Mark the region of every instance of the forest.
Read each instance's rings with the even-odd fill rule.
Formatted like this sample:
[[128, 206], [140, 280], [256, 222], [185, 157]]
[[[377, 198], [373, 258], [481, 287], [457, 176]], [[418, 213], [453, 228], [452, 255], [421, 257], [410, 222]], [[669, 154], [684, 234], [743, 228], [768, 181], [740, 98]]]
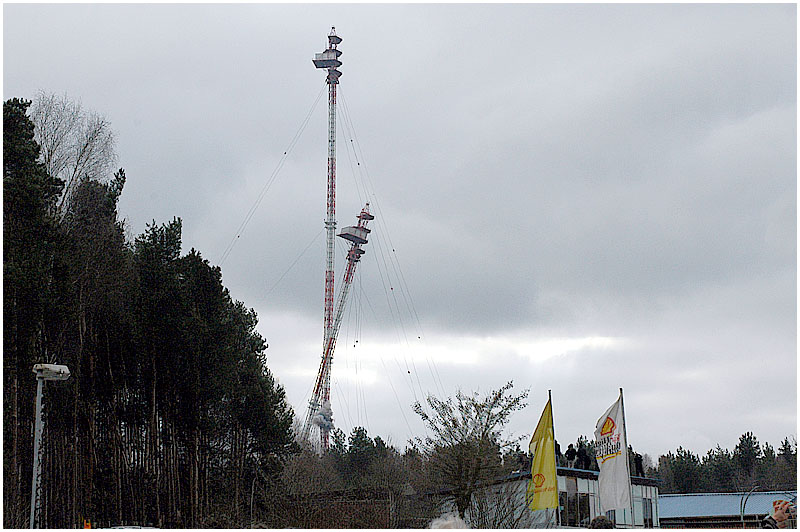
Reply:
[[[4, 404], [3, 431], [3, 526], [26, 529], [30, 512], [36, 363], [67, 364], [72, 374], [69, 380], [45, 385], [41, 490], [37, 524], [44, 528], [105, 527], [123, 525], [188, 528], [219, 527], [382, 528], [427, 526], [444, 498], [483, 527], [515, 527], [512, 514], [501, 512], [497, 499], [488, 505], [484, 488], [503, 476], [530, 470], [527, 442], [501, 436], [509, 417], [524, 406], [528, 391], [514, 392], [512, 382], [484, 397], [460, 392], [449, 398], [427, 397], [427, 404], [412, 405], [430, 434], [396, 446], [358, 426], [348, 434], [335, 428], [330, 451], [319, 455], [295, 439], [295, 414], [267, 364], [267, 342], [256, 330], [257, 313], [232, 297], [222, 283], [222, 272], [197, 250], [182, 251], [180, 218], [149, 224], [143, 233], [130, 238], [117, 206], [127, 180], [125, 170], [117, 167], [113, 133], [106, 119], [65, 98], [41, 94], [33, 102], [15, 98], [4, 102], [3, 260]], [[661, 493], [796, 489], [796, 440], [787, 436], [776, 449], [746, 431], [732, 452], [719, 446], [700, 456], [681, 448], [654, 459], [630, 449], [631, 470], [660, 480]], [[589, 469], [597, 469], [592, 442], [582, 436], [575, 444]]]
[[[249, 488], [257, 475], [265, 482], [281, 472], [281, 460], [296, 450], [292, 430], [293, 412], [265, 364], [265, 341], [256, 331], [256, 313], [231, 297], [221, 282], [221, 272], [195, 250], [181, 253], [181, 219], [152, 225], [129, 242], [116, 208], [127, 178], [123, 169], [108, 171], [114, 161], [113, 136], [104, 120], [66, 99], [41, 97], [33, 110], [30, 102], [14, 98], [4, 102], [3, 258], [4, 368], [4, 527], [27, 527], [31, 493], [33, 404], [36, 384], [31, 366], [39, 362], [66, 364], [73, 374], [67, 382], [46, 384], [44, 395], [44, 421], [39, 526], [60, 528], [128, 524], [192, 527], [208, 526], [212, 517], [234, 524], [249, 501]], [[41, 127], [35, 135], [33, 117]]]

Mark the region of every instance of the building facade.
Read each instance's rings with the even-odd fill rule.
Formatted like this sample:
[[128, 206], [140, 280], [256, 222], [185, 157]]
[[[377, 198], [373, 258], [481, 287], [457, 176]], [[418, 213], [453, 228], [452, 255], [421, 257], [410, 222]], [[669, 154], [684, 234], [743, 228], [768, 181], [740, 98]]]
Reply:
[[[536, 517], [526, 504], [526, 492], [531, 476], [530, 471], [513, 473], [495, 483], [489, 493], [482, 496], [481, 500], [474, 500], [471, 510], [466, 516], [466, 521], [471, 527], [490, 528], [540, 528], [542, 523], [534, 521]], [[558, 524], [563, 527], [588, 527], [591, 520], [600, 515], [599, 500], [598, 472], [565, 467], [557, 467], [557, 483], [559, 494]], [[658, 479], [632, 476], [633, 514], [627, 509], [608, 512], [607, 516], [614, 522], [617, 528], [659, 528], [659, 508]], [[451, 504], [441, 508], [442, 515], [455, 511]]]
[[[557, 467], [558, 479], [560, 517], [562, 526], [576, 526], [587, 527], [591, 520], [600, 515], [598, 477], [598, 472], [595, 471]], [[659, 526], [658, 496], [658, 479], [631, 476], [631, 483], [633, 502], [633, 516], [630, 509], [612, 510], [608, 516], [618, 527], [634, 528], [654, 528]]]

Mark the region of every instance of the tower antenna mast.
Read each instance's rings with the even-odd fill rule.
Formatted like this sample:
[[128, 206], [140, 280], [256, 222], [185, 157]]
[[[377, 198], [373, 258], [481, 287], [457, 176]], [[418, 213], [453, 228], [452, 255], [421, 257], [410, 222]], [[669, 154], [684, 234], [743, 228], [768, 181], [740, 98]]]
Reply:
[[320, 428], [320, 445], [322, 451], [327, 451], [329, 447], [329, 434], [333, 426], [333, 419], [330, 401], [330, 374], [336, 341], [341, 324], [348, 293], [353, 280], [357, 265], [364, 253], [361, 246], [367, 243], [367, 238], [370, 231], [367, 227], [368, 222], [374, 218], [369, 209], [368, 202], [358, 216], [358, 222], [356, 226], [345, 227], [338, 236], [349, 241], [351, 245], [346, 258], [347, 264], [337, 299], [331, 334], [326, 339], [318, 373], [315, 382], [312, 395], [303, 428], [303, 439], [308, 442], [311, 429], [314, 424]]
[[[336, 101], [337, 87], [341, 73], [337, 68], [342, 64], [339, 58], [342, 52], [337, 49], [342, 40], [337, 34], [333, 26], [328, 37], [328, 48], [320, 54], [315, 54], [314, 64], [316, 68], [327, 70], [328, 100], [328, 134], [327, 193], [327, 214], [325, 222], [326, 234], [326, 262], [324, 304], [324, 327], [323, 350], [329, 342], [332, 333], [334, 288], [334, 240], [336, 226], [335, 211], [336, 157]], [[323, 401], [330, 401], [330, 386], [328, 373], [323, 384]], [[321, 437], [323, 449], [328, 450], [328, 431], [321, 427]]]
[[336, 35], [334, 27], [328, 37], [328, 48], [320, 54], [316, 54], [313, 62], [316, 68], [327, 70], [328, 98], [328, 134], [327, 197], [327, 213], [325, 225], [327, 235], [326, 242], [326, 262], [325, 285], [324, 318], [324, 337], [326, 341], [330, 336], [332, 328], [334, 283], [334, 238], [336, 225], [335, 212], [336, 153], [336, 99], [337, 87], [341, 73], [337, 68], [343, 63], [338, 59], [342, 52], [338, 50], [338, 45], [343, 40]]
[[330, 413], [330, 361], [326, 360], [326, 354], [332, 338], [335, 344], [333, 321], [334, 291], [334, 245], [336, 224], [335, 213], [336, 149], [336, 91], [341, 73], [337, 68], [342, 64], [339, 58], [342, 52], [337, 49], [342, 40], [337, 34], [333, 26], [327, 40], [329, 45], [325, 51], [315, 54], [313, 61], [315, 68], [327, 70], [328, 100], [328, 134], [327, 195], [327, 213], [325, 222], [326, 234], [326, 263], [324, 301], [324, 329], [322, 362], [312, 398], [309, 405], [309, 410], [303, 430], [304, 438], [308, 439], [312, 419], [318, 414], [322, 415], [321, 423], [319, 423], [322, 449], [327, 451], [329, 432], [333, 422]]

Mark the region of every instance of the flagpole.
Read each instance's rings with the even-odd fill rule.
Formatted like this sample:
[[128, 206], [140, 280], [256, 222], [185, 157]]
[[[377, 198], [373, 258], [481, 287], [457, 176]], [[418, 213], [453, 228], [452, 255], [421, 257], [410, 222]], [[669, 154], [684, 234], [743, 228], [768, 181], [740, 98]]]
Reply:
[[629, 445], [627, 435], [627, 424], [625, 418], [624, 400], [622, 387], [620, 387], [620, 401], [622, 413], [623, 429], [626, 447], [625, 452], [626, 460], [625, 458], [626, 469], [628, 473], [628, 479], [630, 499], [631, 521], [631, 528], [634, 528], [634, 503], [632, 491], [632, 487], [630, 469], [630, 461], [627, 448]]
[[553, 432], [553, 455], [555, 464], [556, 478], [556, 493], [557, 505], [555, 509], [556, 516], [557, 526], [561, 527], [560, 512], [560, 498], [558, 494], [557, 469], [558, 465], [557, 462], [557, 458], [555, 450], [555, 432], [554, 423], [552, 419], [553, 416], [552, 411], [552, 405], [551, 390], [548, 390], [548, 401], [551, 407], [551, 424]]
[[[526, 492], [526, 505], [534, 512], [535, 521], [539, 522], [541, 527], [549, 528], [556, 526], [551, 510], [558, 507], [558, 488], [556, 464], [554, 455], [555, 445], [551, 396], [548, 390], [548, 401], [544, 409], [531, 439], [528, 449], [531, 456], [531, 477]], [[548, 448], [548, 439], [553, 440]]]

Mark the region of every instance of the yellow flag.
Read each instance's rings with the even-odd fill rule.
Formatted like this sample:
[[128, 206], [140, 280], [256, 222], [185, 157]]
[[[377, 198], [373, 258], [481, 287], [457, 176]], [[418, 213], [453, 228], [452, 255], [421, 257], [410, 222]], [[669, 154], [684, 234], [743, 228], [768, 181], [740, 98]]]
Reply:
[[554, 508], [558, 508], [558, 496], [554, 442], [554, 433], [551, 401], [548, 400], [532, 438], [529, 447], [532, 459], [531, 479], [528, 484], [526, 498], [529, 508], [534, 511]]

